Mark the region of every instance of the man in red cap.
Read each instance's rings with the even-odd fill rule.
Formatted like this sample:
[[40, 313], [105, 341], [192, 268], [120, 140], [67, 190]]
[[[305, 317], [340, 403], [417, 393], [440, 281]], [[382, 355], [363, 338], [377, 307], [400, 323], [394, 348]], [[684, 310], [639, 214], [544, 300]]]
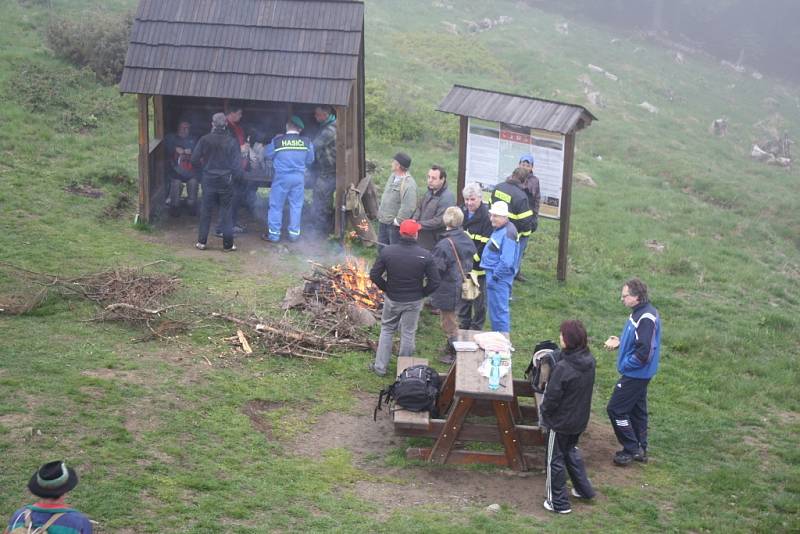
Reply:
[[69, 507], [65, 502], [65, 495], [78, 484], [78, 476], [72, 468], [66, 466], [64, 461], [58, 460], [43, 465], [32, 476], [28, 484], [29, 491], [40, 499], [37, 503], [19, 509], [14, 513], [4, 533], [13, 531], [19, 528], [27, 528], [26, 532], [39, 528], [36, 532], [56, 532], [66, 534], [92, 534], [92, 526], [88, 518], [76, 510]]
[[417, 240], [421, 225], [413, 219], [406, 219], [399, 224], [399, 242], [383, 248], [370, 272], [370, 278], [384, 293], [384, 299], [380, 335], [374, 363], [369, 363], [369, 369], [379, 376], [385, 376], [390, 361], [394, 334], [399, 326], [400, 332], [399, 356], [413, 356], [415, 349], [415, 338], [419, 316], [423, 303], [423, 299], [433, 293], [439, 285], [440, 277], [430, 252], [418, 245]]

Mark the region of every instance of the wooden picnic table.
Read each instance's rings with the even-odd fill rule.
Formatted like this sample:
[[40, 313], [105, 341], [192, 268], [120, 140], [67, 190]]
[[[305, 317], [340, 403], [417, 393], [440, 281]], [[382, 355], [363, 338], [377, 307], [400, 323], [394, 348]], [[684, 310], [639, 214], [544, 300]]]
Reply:
[[[538, 417], [535, 405], [520, 405], [518, 397], [533, 397], [533, 391], [528, 381], [516, 380], [509, 374], [501, 379], [499, 388], [493, 391], [488, 388], [488, 379], [479, 374], [478, 367], [485, 357], [483, 349], [472, 351], [458, 351], [456, 361], [445, 377], [439, 397], [439, 411], [442, 418], [432, 418], [426, 413], [421, 414], [402, 411], [395, 412], [395, 434], [406, 436], [424, 436], [436, 438], [434, 445], [429, 448], [409, 448], [406, 452], [408, 458], [415, 458], [442, 464], [490, 463], [521, 471], [527, 470], [529, 462], [524, 447], [544, 445], [545, 440], [538, 426]], [[466, 449], [459, 447], [468, 442], [499, 443], [503, 445], [503, 452]], [[473, 341], [473, 336], [479, 331], [459, 330], [458, 341]], [[410, 361], [415, 364], [428, 362], [418, 358], [407, 358], [408, 362], [398, 359], [398, 372], [402, 371]], [[493, 424], [482, 421], [470, 421], [467, 416], [493, 418]]]

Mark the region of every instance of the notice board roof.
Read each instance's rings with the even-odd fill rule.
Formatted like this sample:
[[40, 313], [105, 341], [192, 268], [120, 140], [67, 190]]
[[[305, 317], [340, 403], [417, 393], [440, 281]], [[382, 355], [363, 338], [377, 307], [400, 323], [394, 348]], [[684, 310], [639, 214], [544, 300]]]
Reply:
[[582, 106], [537, 98], [455, 85], [438, 107], [439, 111], [491, 121], [566, 134], [585, 128], [596, 118]]
[[362, 50], [364, 2], [349, 0], [140, 0], [132, 30], [120, 87], [122, 93], [244, 99], [248, 100], [347, 105], [353, 81], [357, 78], [359, 61]]

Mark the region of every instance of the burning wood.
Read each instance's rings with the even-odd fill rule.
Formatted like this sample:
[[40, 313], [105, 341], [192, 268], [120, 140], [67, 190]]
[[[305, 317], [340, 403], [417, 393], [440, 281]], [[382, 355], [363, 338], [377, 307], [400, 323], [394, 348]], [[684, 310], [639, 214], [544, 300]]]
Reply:
[[314, 267], [312, 276], [303, 277], [306, 281], [303, 293], [307, 300], [310, 298], [320, 302], [324, 305], [338, 307], [341, 303], [354, 304], [359, 307], [371, 311], [375, 316], [382, 306], [383, 298], [382, 293], [370, 280], [365, 259], [348, 256], [343, 264], [327, 267], [315, 262], [311, 262]]

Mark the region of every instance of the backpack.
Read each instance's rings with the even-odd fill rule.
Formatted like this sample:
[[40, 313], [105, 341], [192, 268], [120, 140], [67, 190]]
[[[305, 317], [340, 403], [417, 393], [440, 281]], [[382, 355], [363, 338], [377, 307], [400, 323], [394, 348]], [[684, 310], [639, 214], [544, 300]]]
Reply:
[[437, 371], [426, 365], [414, 365], [403, 370], [394, 383], [380, 392], [377, 406], [373, 414], [373, 420], [376, 420], [377, 413], [385, 399], [386, 405], [393, 401], [396, 407], [392, 411], [399, 409], [404, 409], [414, 412], [429, 411], [434, 419], [438, 417], [437, 405], [441, 380]]
[[[21, 516], [24, 522], [23, 526], [14, 527], [8, 534], [45, 534], [49, 532], [48, 528], [54, 524], [61, 516], [65, 515], [63, 512], [54, 514], [50, 517], [46, 523], [39, 527], [33, 528], [31, 516], [32, 512], [30, 509], [26, 509]], [[20, 517], [17, 517], [14, 522], [14, 526], [19, 521]]]
[[525, 372], [525, 375], [530, 382], [533, 390], [537, 393], [543, 394], [545, 390], [550, 374], [555, 366], [561, 355], [561, 350], [556, 344], [549, 340], [538, 343], [535, 347], [533, 355], [530, 363]]

